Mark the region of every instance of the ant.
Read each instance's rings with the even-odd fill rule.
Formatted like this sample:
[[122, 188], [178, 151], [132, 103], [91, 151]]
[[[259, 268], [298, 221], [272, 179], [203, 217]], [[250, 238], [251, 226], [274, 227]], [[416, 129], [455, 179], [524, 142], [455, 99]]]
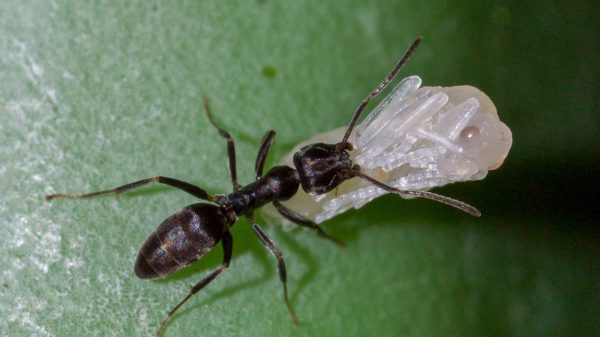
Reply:
[[319, 225], [279, 203], [294, 196], [300, 186], [309, 194], [322, 194], [334, 189], [344, 181], [354, 177], [360, 177], [383, 189], [396, 194], [427, 198], [453, 206], [476, 216], [481, 215], [477, 209], [462, 202], [429, 192], [408, 190], [402, 191], [384, 184], [360, 172], [360, 167], [351, 161], [349, 154], [353, 147], [347, 140], [362, 111], [371, 99], [378, 95], [389, 83], [421, 42], [420, 36], [411, 45], [402, 58], [382, 83], [373, 90], [357, 109], [341, 142], [334, 144], [317, 143], [306, 146], [294, 155], [295, 169], [288, 166], [274, 166], [263, 175], [266, 158], [276, 133], [271, 129], [264, 135], [255, 162], [256, 181], [244, 186], [239, 185], [237, 177], [235, 144], [232, 136], [215, 122], [207, 100], [203, 98], [203, 106], [209, 121], [227, 141], [227, 155], [233, 191], [227, 195], [211, 195], [201, 188], [186, 182], [163, 176], [158, 176], [137, 181], [114, 188], [85, 194], [54, 194], [46, 196], [46, 200], [65, 198], [82, 199], [110, 193], [120, 194], [153, 183], [164, 184], [184, 191], [210, 203], [198, 203], [187, 206], [163, 221], [144, 243], [136, 260], [134, 271], [139, 278], [146, 279], [168, 276], [200, 259], [221, 242], [224, 253], [223, 263], [193, 286], [187, 296], [176, 305], [161, 322], [155, 336], [160, 336], [175, 312], [195, 294], [201, 290], [229, 267], [232, 256], [233, 240], [230, 229], [240, 216], [246, 217], [257, 237], [269, 252], [277, 258], [279, 278], [283, 288], [284, 301], [294, 325], [298, 325], [298, 320], [289, 300], [286, 279], [286, 268], [283, 255], [276, 245], [264, 232], [253, 217], [254, 210], [272, 202], [280, 214], [295, 224], [315, 230], [317, 234], [339, 245], [344, 243], [328, 235]]

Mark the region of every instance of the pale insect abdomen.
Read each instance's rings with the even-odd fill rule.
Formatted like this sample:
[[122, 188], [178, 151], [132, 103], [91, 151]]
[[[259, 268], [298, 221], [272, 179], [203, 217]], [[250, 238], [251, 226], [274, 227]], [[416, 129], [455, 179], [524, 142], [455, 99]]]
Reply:
[[[355, 147], [351, 154], [352, 161], [361, 166], [363, 173], [401, 190], [426, 190], [456, 182], [484, 179], [489, 170], [500, 168], [512, 144], [512, 135], [510, 129], [500, 121], [495, 106], [487, 95], [473, 86], [437, 87], [420, 87], [422, 81], [417, 75], [403, 79], [381, 103], [372, 111], [350, 136], [349, 140]], [[359, 208], [375, 198], [387, 192], [362, 179], [354, 178], [342, 183], [338, 189], [321, 195], [311, 196], [300, 190], [285, 205], [306, 217], [320, 223], [351, 208]], [[305, 145], [319, 142], [336, 143], [342, 139], [346, 126], [318, 135], [299, 144], [283, 158], [279, 164], [293, 166], [292, 160], [293, 154]], [[268, 215], [287, 223], [269, 206], [266, 211]]]

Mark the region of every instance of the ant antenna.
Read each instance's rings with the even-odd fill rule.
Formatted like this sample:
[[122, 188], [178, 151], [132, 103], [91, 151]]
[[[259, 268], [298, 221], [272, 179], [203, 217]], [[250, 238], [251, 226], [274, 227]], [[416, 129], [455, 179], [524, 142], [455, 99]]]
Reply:
[[359, 117], [364, 109], [371, 99], [377, 96], [380, 92], [384, 90], [387, 86], [393, 79], [399, 71], [409, 59], [421, 42], [423, 37], [418, 37], [410, 46], [400, 60], [396, 65], [388, 76], [366, 97], [358, 107], [353, 116], [349, 124], [341, 143], [345, 143], [349, 137]]
[[389, 192], [400, 195], [424, 198], [439, 202], [461, 210], [472, 215], [477, 217], [481, 216], [481, 212], [476, 208], [468, 204], [461, 201], [444, 196], [435, 193], [416, 190], [400, 190], [377, 180], [354, 169], [351, 173]]

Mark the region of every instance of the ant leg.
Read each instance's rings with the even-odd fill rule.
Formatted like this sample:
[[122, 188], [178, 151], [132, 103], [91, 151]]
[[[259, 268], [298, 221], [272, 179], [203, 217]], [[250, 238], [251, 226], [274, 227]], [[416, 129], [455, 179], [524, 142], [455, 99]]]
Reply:
[[270, 253], [278, 259], [278, 265], [279, 277], [284, 289], [284, 300], [294, 325], [298, 325], [299, 324], [295, 313], [289, 301], [287, 287], [287, 279], [286, 268], [282, 253], [275, 244], [262, 230], [251, 215], [247, 215], [247, 217], [252, 226], [252, 228], [260, 240]]
[[288, 208], [279, 202], [277, 201], [273, 201], [273, 204], [281, 215], [290, 221], [300, 226], [306, 227], [315, 230], [317, 234], [324, 238], [329, 240], [338, 245], [345, 247], [345, 243], [342, 241], [328, 235], [319, 225]]
[[477, 217], [481, 216], [481, 212], [476, 208], [468, 204], [461, 201], [444, 196], [435, 193], [416, 190], [400, 190], [377, 180], [364, 174], [359, 171], [353, 170], [352, 173], [361, 178], [370, 182], [383, 190], [400, 195], [424, 198], [436, 201], [456, 208]]
[[183, 181], [163, 176], [157, 176], [155, 177], [149, 178], [126, 184], [115, 188], [84, 194], [53, 194], [45, 197], [46, 201], [57, 198], [75, 198], [80, 199], [92, 197], [99, 195], [113, 193], [119, 194], [131, 190], [138, 188], [151, 183], [159, 183], [168, 185], [184, 191], [201, 199], [214, 202], [217, 201], [215, 197], [209, 194], [201, 188]]
[[264, 166], [268, 152], [273, 142], [274, 138], [276, 134], [274, 130], [269, 130], [263, 137], [261, 142], [261, 146], [257, 155], [255, 165], [256, 179], [258, 180], [262, 175]]
[[366, 97], [358, 107], [353, 116], [347, 128], [345, 135], [340, 143], [345, 143], [349, 137], [357, 121], [363, 110], [369, 102], [372, 99], [377, 96], [380, 92], [384, 90], [408, 60], [422, 41], [422, 37], [418, 37], [409, 47], [403, 56], [400, 60], [392, 70], [388, 76]]
[[229, 132], [222, 128], [217, 125], [213, 118], [211, 110], [207, 100], [203, 96], [203, 103], [205, 111], [210, 122], [218, 131], [220, 135], [227, 140], [228, 163], [233, 187], [234, 187], [234, 190], [237, 190], [241, 187], [237, 179], [236, 156], [235, 146], [234, 141], [232, 137]]
[[177, 310], [195, 294], [201, 290], [207, 285], [211, 282], [220, 274], [227, 269], [230, 263], [232, 256], [233, 239], [228, 229], [223, 235], [221, 243], [223, 248], [224, 253], [224, 257], [222, 265], [217, 269], [212, 272], [192, 287], [189, 294], [173, 308], [161, 322], [160, 326], [155, 336], [158, 337], [161, 335], [171, 318]]

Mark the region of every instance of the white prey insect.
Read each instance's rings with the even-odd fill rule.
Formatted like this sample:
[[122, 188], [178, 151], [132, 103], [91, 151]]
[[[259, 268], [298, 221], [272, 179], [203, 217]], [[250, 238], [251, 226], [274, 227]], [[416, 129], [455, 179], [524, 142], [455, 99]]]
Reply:
[[[348, 141], [355, 145], [350, 158], [360, 166], [363, 173], [400, 190], [427, 190], [451, 183], [484, 179], [489, 170], [500, 168], [512, 144], [512, 135], [510, 129], [500, 121], [495, 106], [487, 95], [478, 89], [471, 86], [439, 87], [420, 87], [422, 80], [417, 75], [403, 79], [351, 134]], [[359, 208], [375, 198], [388, 193], [363, 179], [353, 178], [340, 185], [337, 189], [321, 195], [310, 196], [301, 190], [291, 199], [282, 203], [318, 224], [351, 208]], [[344, 134], [346, 126], [320, 134], [295, 146], [279, 164], [293, 166], [292, 157], [301, 147], [314, 143], [336, 143]], [[269, 206], [265, 211], [278, 222], [289, 223]]]

